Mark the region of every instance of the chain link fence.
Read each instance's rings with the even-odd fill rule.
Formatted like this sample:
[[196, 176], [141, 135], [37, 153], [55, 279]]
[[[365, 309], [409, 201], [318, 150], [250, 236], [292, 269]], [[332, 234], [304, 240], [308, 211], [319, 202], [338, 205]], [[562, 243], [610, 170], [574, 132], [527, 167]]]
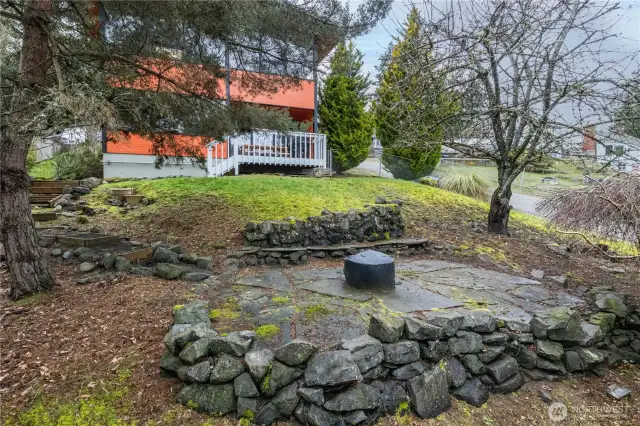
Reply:
[[416, 175], [411, 166], [411, 160], [407, 158], [391, 155], [380, 150], [372, 150], [368, 158], [355, 167], [344, 169], [338, 159], [340, 151], [329, 149], [328, 166], [333, 174], [343, 174], [361, 176], [374, 176], [384, 178], [408, 180], [416, 181], [423, 177]]

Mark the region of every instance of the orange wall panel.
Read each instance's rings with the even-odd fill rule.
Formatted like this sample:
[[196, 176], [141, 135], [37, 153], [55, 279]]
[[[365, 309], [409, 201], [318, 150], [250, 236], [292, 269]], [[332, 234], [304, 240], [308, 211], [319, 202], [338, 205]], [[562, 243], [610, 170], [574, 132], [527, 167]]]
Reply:
[[[147, 155], [154, 155], [152, 152], [153, 141], [140, 135], [131, 133], [127, 134], [120, 132], [107, 132], [107, 140], [106, 153], [130, 154]], [[203, 157], [207, 156], [206, 144], [212, 139], [210, 138], [197, 136], [173, 135], [177, 150], [181, 151], [182, 155], [188, 155], [181, 149], [198, 149]], [[216, 146], [217, 154], [218, 158], [228, 158], [228, 143], [225, 142]], [[176, 154], [175, 150], [165, 148], [160, 150], [160, 154], [172, 156]]]
[[[226, 95], [225, 84], [225, 77], [219, 78], [199, 64], [193, 64], [173, 62], [162, 59], [148, 58], [140, 62], [140, 77], [132, 82], [125, 82], [112, 80], [111, 84], [116, 87], [130, 88], [139, 90], [176, 92], [185, 94], [196, 93], [214, 99], [225, 99]], [[314, 84], [312, 80], [300, 79], [296, 80], [288, 77], [233, 69], [231, 73], [230, 95], [232, 100], [265, 105], [309, 109], [313, 110], [314, 102]], [[256, 82], [260, 82], [259, 87], [264, 89], [259, 91], [250, 88]], [[243, 85], [243, 80], [252, 82]], [[163, 78], [159, 78], [156, 74], [160, 74]]]

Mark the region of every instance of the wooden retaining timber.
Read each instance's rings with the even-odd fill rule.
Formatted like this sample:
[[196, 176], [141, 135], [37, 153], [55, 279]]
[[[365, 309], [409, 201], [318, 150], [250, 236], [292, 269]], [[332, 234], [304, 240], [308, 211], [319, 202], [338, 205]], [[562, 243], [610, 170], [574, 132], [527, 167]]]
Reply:
[[73, 188], [81, 185], [81, 180], [58, 180], [54, 181], [46, 180], [33, 180], [31, 184], [30, 204], [45, 205], [52, 207], [55, 202], [63, 193], [65, 187], [67, 186]]

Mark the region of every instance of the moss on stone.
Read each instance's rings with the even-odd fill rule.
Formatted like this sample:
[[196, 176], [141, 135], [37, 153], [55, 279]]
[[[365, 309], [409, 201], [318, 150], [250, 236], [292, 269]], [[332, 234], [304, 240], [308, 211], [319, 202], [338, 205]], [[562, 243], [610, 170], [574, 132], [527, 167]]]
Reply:
[[290, 300], [290, 298], [285, 296], [276, 296], [278, 297], [273, 297], [272, 300], [273, 302], [278, 303], [284, 304], [289, 302]]
[[332, 312], [332, 311], [323, 305], [321, 304], [314, 304], [316, 305], [311, 305], [305, 308], [304, 313], [305, 317], [308, 318], [315, 318], [317, 317], [326, 315]]
[[257, 338], [262, 340], [267, 339], [276, 335], [282, 330], [277, 325], [271, 324], [266, 324], [260, 326], [255, 330]]
[[96, 388], [82, 388], [80, 393], [87, 397], [79, 400], [63, 401], [42, 396], [38, 401], [25, 411], [13, 418], [5, 418], [5, 425], [38, 426], [91, 426], [95, 425], [112, 426], [135, 426], [136, 422], [129, 422], [128, 417], [129, 404], [123, 402], [129, 390], [128, 381], [131, 375], [130, 371], [126, 369], [118, 370], [116, 379], [104, 382], [98, 392]]

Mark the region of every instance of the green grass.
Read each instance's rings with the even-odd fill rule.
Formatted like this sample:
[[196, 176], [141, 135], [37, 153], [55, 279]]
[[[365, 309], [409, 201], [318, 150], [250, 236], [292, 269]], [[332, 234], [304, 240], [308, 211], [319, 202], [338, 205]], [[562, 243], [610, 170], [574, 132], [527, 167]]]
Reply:
[[[346, 211], [352, 208], [361, 209], [367, 204], [373, 204], [377, 196], [385, 196], [390, 199], [398, 198], [404, 200], [403, 214], [407, 217], [423, 217], [426, 212], [430, 217], [443, 219], [464, 217], [475, 220], [484, 220], [488, 211], [488, 203], [440, 189], [408, 181], [370, 177], [324, 178], [289, 177], [268, 175], [244, 175], [246, 176], [211, 178], [175, 178], [121, 181], [99, 186], [86, 197], [94, 207], [106, 208], [123, 221], [135, 219], [137, 212], [124, 216], [117, 214], [117, 207], [110, 208], [103, 203], [110, 197], [109, 188], [132, 187], [139, 193], [155, 200], [154, 204], [140, 211], [150, 212], [171, 205], [183, 205], [188, 208], [190, 200], [216, 197], [221, 199], [246, 220], [279, 220], [289, 216], [305, 219], [309, 216], [317, 216], [325, 208], [334, 211]], [[526, 225], [540, 230], [546, 227], [545, 220], [517, 212], [511, 212], [511, 223]]]
[[[552, 191], [560, 189], [573, 188], [583, 186], [582, 179], [582, 172], [574, 165], [570, 163], [557, 161], [553, 165], [547, 173], [540, 173], [524, 172], [513, 182], [512, 191], [515, 193], [519, 193], [528, 195], [543, 196], [549, 195]], [[489, 191], [490, 193], [497, 187], [498, 183], [497, 168], [489, 166], [472, 166], [462, 164], [450, 166], [450, 165], [438, 167], [434, 174], [445, 176], [449, 170], [459, 170], [467, 172], [472, 172], [485, 181], [489, 183]], [[540, 182], [545, 177], [555, 177], [558, 181], [558, 185], [554, 185]], [[589, 174], [594, 178], [599, 178], [603, 176], [602, 174]]]
[[92, 426], [96, 425], [113, 426], [135, 426], [137, 422], [130, 422], [128, 414], [130, 404], [126, 398], [129, 391], [129, 381], [131, 373], [127, 370], [119, 370], [117, 379], [92, 385], [92, 388], [86, 387], [82, 389], [78, 398], [71, 400], [62, 400], [50, 398], [43, 396], [39, 397], [31, 406], [16, 417], [8, 417], [6, 425], [37, 426]]
[[53, 160], [45, 160], [34, 164], [35, 165], [29, 169], [29, 174], [33, 179], [42, 180], [48, 180], [56, 178], [56, 169], [55, 164]]
[[[370, 177], [324, 178], [289, 177], [268, 175], [246, 175], [245, 176], [214, 178], [172, 178], [149, 180], [134, 180], [115, 182], [97, 187], [86, 197], [94, 207], [106, 208], [120, 220], [135, 220], [138, 214], [147, 214], [167, 206], [180, 205], [188, 209], [190, 200], [216, 197], [221, 200], [234, 210], [234, 214], [246, 220], [280, 220], [289, 216], [305, 219], [309, 216], [318, 216], [324, 207], [334, 211], [346, 211], [352, 208], [361, 209], [367, 204], [373, 204], [377, 196], [385, 196], [389, 199], [404, 199], [403, 215], [408, 223], [414, 220], [418, 221], [427, 217], [440, 220], [456, 220], [465, 219], [485, 221], [489, 206], [485, 202], [430, 186], [408, 181]], [[137, 192], [155, 200], [154, 204], [123, 216], [117, 213], [117, 208], [107, 206], [103, 203], [110, 197], [109, 189], [115, 187], [134, 187]], [[524, 226], [539, 232], [552, 233], [544, 219], [512, 210], [509, 223], [514, 227]]]
[[246, 176], [214, 178], [174, 178], [151, 180], [139, 180], [123, 181], [99, 186], [87, 197], [93, 202], [102, 204], [109, 196], [109, 189], [117, 187], [134, 187], [137, 192], [155, 200], [157, 206], [179, 203], [191, 199], [199, 199], [209, 197], [220, 197], [229, 205], [240, 208], [252, 220], [281, 219], [287, 216], [302, 218], [319, 214], [324, 207], [336, 211], [346, 211], [352, 208], [362, 208], [367, 204], [373, 204], [378, 194], [435, 206], [454, 205], [483, 209], [485, 204], [466, 197], [407, 181], [362, 177], [324, 179], [265, 175], [248, 175]]

